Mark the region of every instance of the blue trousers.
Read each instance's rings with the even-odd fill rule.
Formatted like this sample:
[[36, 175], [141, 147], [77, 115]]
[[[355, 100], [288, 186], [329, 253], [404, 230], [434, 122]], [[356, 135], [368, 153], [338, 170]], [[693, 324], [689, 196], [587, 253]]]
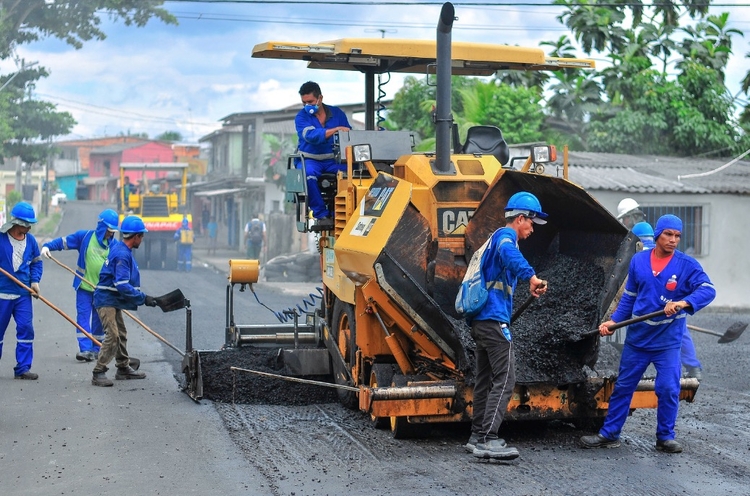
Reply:
[[694, 368], [702, 368], [701, 364], [697, 357], [695, 347], [689, 330], [686, 330], [683, 336], [681, 348], [681, 362], [683, 366]]
[[177, 271], [183, 271], [190, 272], [192, 268], [192, 245], [182, 244], [178, 244], [178, 252]]
[[680, 389], [681, 364], [680, 359], [680, 349], [674, 349], [655, 351], [640, 350], [626, 344], [623, 349], [620, 362], [619, 373], [613, 392], [610, 398], [608, 413], [599, 434], [608, 439], [618, 439], [630, 410], [631, 401], [636, 388], [648, 366], [653, 363], [657, 372], [655, 380], [655, 393], [657, 397], [657, 425], [656, 434], [657, 440], [670, 440], [675, 438], [674, 427], [677, 419]]
[[31, 295], [23, 295], [18, 298], [12, 300], [0, 299], [0, 358], [2, 355], [4, 336], [12, 316], [16, 323], [16, 358], [17, 364], [14, 368], [14, 373], [17, 377], [27, 372], [31, 369], [33, 358], [33, 343], [34, 337], [32, 299]]
[[[79, 287], [76, 291], [76, 322], [79, 325], [101, 343], [104, 338], [104, 333], [100, 319], [93, 307], [93, 292], [82, 289]], [[84, 334], [76, 328], [76, 335], [80, 352], [91, 352], [98, 353], [101, 348]]]
[[320, 175], [325, 173], [334, 174], [340, 171], [346, 171], [346, 165], [340, 164], [331, 159], [329, 160], [319, 161], [311, 159], [305, 159], [305, 171], [306, 177], [308, 198], [307, 199], [308, 207], [312, 210], [314, 218], [319, 219], [327, 217], [332, 217], [332, 213], [327, 209], [322, 197], [317, 181]]

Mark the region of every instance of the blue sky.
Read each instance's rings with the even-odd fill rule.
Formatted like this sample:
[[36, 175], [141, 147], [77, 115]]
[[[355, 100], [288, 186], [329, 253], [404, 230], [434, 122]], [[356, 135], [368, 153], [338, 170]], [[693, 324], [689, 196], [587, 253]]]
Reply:
[[[382, 37], [405, 39], [434, 39], [440, 5], [347, 5], [206, 3], [169, 1], [163, 6], [179, 18], [177, 27], [152, 20], [142, 29], [103, 20], [107, 40], [86, 42], [81, 50], [76, 50], [58, 40], [49, 39], [19, 48], [18, 54], [28, 62], [37, 61], [51, 72], [50, 78], [40, 81], [35, 90], [37, 97], [57, 104], [59, 109], [71, 112], [78, 122], [70, 138], [88, 138], [131, 132], [145, 132], [153, 137], [167, 130], [178, 130], [187, 141], [194, 141], [220, 127], [219, 119], [233, 113], [277, 109], [299, 103], [297, 90], [302, 82], [312, 80], [320, 82], [327, 104], [354, 103], [363, 99], [363, 77], [359, 74], [306, 69], [304, 62], [252, 59], [252, 46], [265, 41], [317, 42], [347, 37]], [[458, 20], [454, 23], [453, 40], [506, 44], [537, 47], [541, 41], [555, 40], [569, 32], [556, 19], [562, 9], [549, 5], [532, 7], [464, 6], [457, 1], [455, 7]], [[750, 51], [750, 39], [734, 37], [734, 56], [729, 65], [727, 80], [734, 93], [739, 89], [739, 82], [750, 67], [750, 59], [743, 56]], [[717, 7], [713, 12], [730, 11], [731, 26], [744, 32], [750, 31], [750, 7]], [[402, 77], [395, 74], [385, 89], [389, 99], [401, 88]], [[0, 73], [15, 71], [13, 62], [5, 61], [0, 66]]]

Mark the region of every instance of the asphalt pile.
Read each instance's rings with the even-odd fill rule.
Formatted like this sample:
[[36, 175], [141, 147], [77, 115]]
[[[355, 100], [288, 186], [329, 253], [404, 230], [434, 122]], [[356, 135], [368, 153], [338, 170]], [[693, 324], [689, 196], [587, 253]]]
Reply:
[[[605, 275], [600, 266], [588, 259], [557, 254], [533, 262], [539, 276], [549, 281], [549, 288], [545, 295], [535, 300], [511, 326], [516, 357], [516, 374], [518, 384], [570, 384], [583, 382], [593, 373], [592, 368], [614, 373], [619, 357], [617, 351], [608, 347], [603, 351], [601, 363], [594, 366], [599, 351], [599, 341], [596, 337], [580, 338], [597, 327], [599, 298], [605, 281]], [[287, 381], [229, 369], [234, 367], [284, 375], [284, 368], [277, 349], [247, 347], [200, 353], [204, 388], [204, 398], [219, 402], [229, 403], [283, 405], [303, 405], [338, 402], [336, 389]], [[463, 361], [466, 382], [473, 385], [475, 344], [470, 335], [470, 330], [463, 320], [455, 320], [454, 331], [464, 347], [465, 357]], [[514, 299], [515, 310], [521, 306], [530, 294], [526, 282], [519, 282]], [[332, 382], [332, 377], [306, 377], [323, 382]]]
[[[229, 370], [233, 367], [284, 375], [284, 367], [279, 358], [278, 349], [260, 348], [249, 346], [238, 348], [231, 348], [214, 352], [200, 352], [201, 366], [204, 389], [204, 398], [224, 403], [283, 405], [304, 405], [337, 402], [338, 397], [335, 389], [272, 378], [246, 372]], [[331, 376], [309, 376], [303, 378], [325, 382], [331, 382]]]
[[[532, 263], [539, 277], [548, 281], [549, 287], [545, 295], [535, 300], [518, 318], [511, 326], [515, 348], [517, 382], [522, 384], [545, 383], [568, 384], [584, 381], [589, 373], [588, 366], [597, 351], [598, 345], [596, 338], [581, 339], [581, 337], [598, 326], [598, 303], [605, 280], [604, 270], [589, 259], [557, 254]], [[530, 294], [528, 284], [519, 281], [514, 297], [514, 311], [526, 301]]]

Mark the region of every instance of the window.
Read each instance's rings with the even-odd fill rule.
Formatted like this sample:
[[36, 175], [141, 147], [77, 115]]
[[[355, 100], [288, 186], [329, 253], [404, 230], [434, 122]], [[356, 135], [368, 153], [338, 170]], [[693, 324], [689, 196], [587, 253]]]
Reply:
[[693, 256], [703, 256], [708, 255], [708, 234], [709, 230], [708, 221], [708, 205], [692, 205], [684, 206], [663, 204], [665, 205], [652, 204], [650, 205], [641, 205], [641, 209], [644, 213], [648, 222], [655, 228], [657, 220], [663, 215], [670, 214], [675, 215], [681, 219], [683, 223], [683, 229], [680, 243], [677, 249]]

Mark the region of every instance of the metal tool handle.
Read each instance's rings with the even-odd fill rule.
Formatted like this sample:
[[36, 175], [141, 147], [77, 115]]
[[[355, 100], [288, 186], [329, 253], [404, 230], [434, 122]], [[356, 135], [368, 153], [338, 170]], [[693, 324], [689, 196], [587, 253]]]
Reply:
[[[611, 331], [612, 331], [629, 325], [647, 320], [651, 318], [665, 315], [664, 309], [653, 312], [637, 317], [625, 320], [607, 327]], [[585, 332], [578, 336], [571, 339], [571, 341], [577, 342], [590, 337], [601, 334], [598, 328]]]
[[[530, 305], [537, 297], [531, 294], [524, 303], [512, 314], [510, 323], [512, 324]], [[543, 280], [539, 287], [547, 287], [547, 281]]]
[[664, 309], [653, 312], [637, 317], [625, 320], [608, 327], [609, 330], [612, 331], [629, 325], [647, 320], [651, 318], [657, 317], [665, 315]]

